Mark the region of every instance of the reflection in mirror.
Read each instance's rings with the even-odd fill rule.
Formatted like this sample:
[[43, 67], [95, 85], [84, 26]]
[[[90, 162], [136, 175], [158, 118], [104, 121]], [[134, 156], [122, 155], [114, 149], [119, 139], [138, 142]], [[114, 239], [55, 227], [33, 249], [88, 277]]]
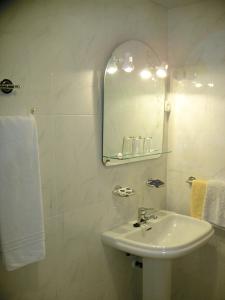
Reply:
[[162, 154], [164, 113], [165, 87], [165, 79], [168, 67], [165, 63], [161, 63], [156, 53], [148, 46], [141, 42], [132, 40], [124, 43], [114, 50], [111, 57], [108, 62], [105, 73], [104, 90], [103, 141], [103, 161], [106, 166], [121, 164], [143, 160], [157, 158]]

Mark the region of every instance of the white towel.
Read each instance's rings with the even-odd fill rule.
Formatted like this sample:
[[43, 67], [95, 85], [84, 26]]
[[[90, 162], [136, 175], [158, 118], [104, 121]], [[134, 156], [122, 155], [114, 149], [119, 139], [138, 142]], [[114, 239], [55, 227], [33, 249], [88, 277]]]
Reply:
[[19, 117], [0, 117], [0, 236], [2, 257], [7, 270], [10, 271], [26, 265], [33, 262], [39, 261], [45, 257], [45, 245], [43, 216], [41, 186], [39, 160], [37, 130], [34, 117]]
[[203, 213], [202, 217], [209, 222], [221, 227], [225, 227], [225, 182], [217, 180], [209, 180], [208, 182], [204, 203]]

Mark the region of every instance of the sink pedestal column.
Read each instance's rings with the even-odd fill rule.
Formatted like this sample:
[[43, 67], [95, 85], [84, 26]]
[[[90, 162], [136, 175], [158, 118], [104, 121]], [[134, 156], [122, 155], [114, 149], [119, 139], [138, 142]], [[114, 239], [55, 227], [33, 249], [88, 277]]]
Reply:
[[167, 259], [163, 260], [159, 259], [143, 258], [143, 300], [170, 300], [171, 292], [171, 260]]

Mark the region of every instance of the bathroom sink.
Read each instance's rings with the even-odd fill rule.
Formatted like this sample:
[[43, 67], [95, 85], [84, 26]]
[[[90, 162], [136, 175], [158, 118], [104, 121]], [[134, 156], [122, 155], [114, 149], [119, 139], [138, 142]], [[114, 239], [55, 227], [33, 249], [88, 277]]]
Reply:
[[146, 228], [139, 227], [137, 228], [132, 225], [136, 222], [130, 222], [121, 226], [106, 232], [102, 233], [102, 239], [104, 243], [123, 251], [139, 256], [147, 258], [160, 258], [169, 259], [179, 257], [185, 255], [206, 243], [214, 233], [214, 231], [211, 224], [205, 221], [167, 211], [159, 211], [156, 213], [157, 219], [148, 221]]
[[147, 222], [144, 226], [138, 227], [133, 226], [135, 222], [130, 222], [114, 229], [103, 233], [102, 236], [103, 243], [120, 250], [134, 255], [142, 257], [143, 269], [143, 300], [171, 300], [171, 269], [172, 259], [185, 255], [193, 251], [207, 242], [214, 233], [214, 231], [211, 224], [205, 221], [167, 211], [160, 210], [154, 213], [154, 217]]

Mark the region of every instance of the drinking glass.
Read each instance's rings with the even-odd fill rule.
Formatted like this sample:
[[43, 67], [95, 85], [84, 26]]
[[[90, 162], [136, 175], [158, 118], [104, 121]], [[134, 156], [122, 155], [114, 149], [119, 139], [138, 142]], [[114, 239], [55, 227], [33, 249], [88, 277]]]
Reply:
[[144, 138], [143, 138], [140, 136], [136, 137], [134, 137], [133, 140], [133, 148], [132, 146], [133, 150], [132, 148], [133, 151], [132, 151], [134, 155], [138, 155], [143, 154], [144, 148]]
[[124, 137], [123, 140], [122, 151], [122, 153], [125, 157], [126, 155], [130, 155], [132, 154], [133, 146], [133, 137]]
[[144, 141], [144, 153], [147, 154], [151, 152], [152, 141], [152, 137], [146, 137]]

